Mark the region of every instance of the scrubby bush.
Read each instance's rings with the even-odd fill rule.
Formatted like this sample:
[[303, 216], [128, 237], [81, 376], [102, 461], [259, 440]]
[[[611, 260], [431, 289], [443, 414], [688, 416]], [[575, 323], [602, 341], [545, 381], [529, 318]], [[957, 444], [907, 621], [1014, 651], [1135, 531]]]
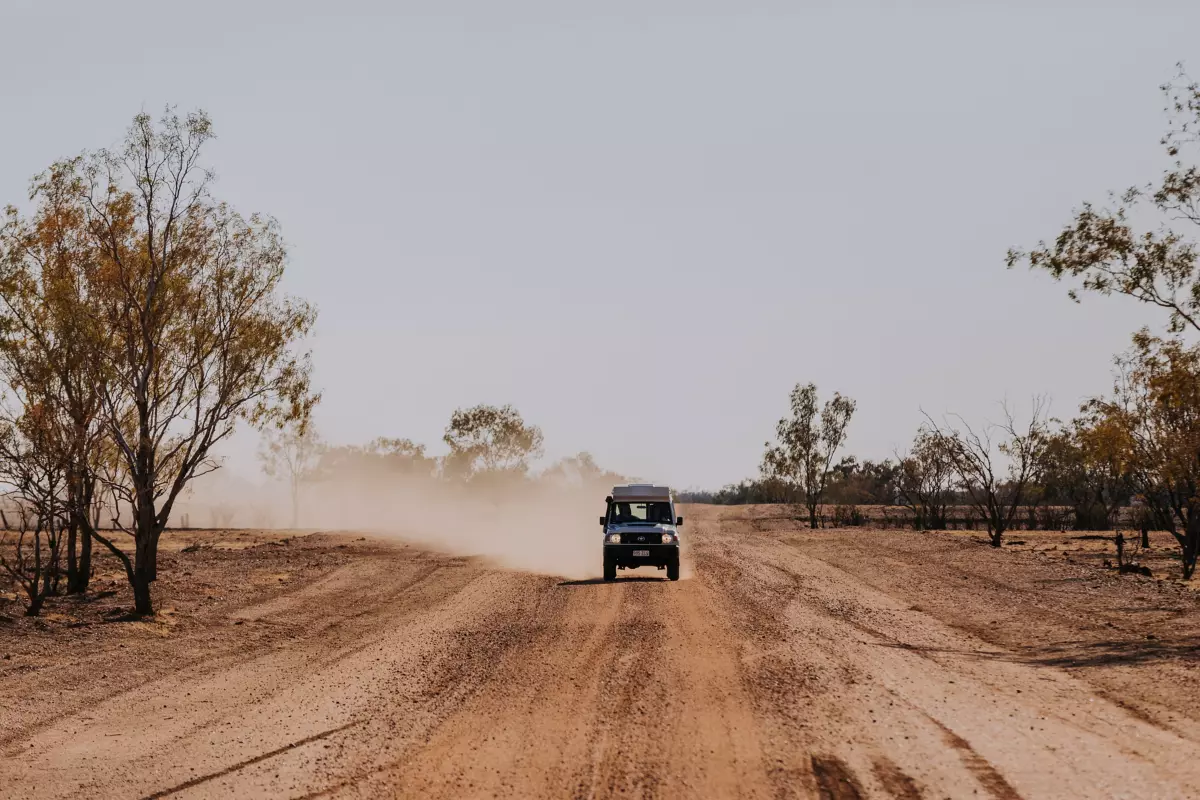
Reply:
[[845, 527], [860, 527], [865, 526], [868, 522], [867, 517], [862, 513], [857, 505], [852, 504], [850, 505], [837, 505], [834, 510], [832, 521], [834, 527], [842, 528]]

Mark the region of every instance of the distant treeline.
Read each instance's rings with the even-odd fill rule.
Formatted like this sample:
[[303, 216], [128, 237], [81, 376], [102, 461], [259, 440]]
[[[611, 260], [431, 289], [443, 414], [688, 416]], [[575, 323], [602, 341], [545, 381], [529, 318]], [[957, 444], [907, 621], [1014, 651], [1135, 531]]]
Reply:
[[[934, 524], [927, 524], [909, 500], [911, 471], [906, 475], [904, 462], [887, 459], [881, 461], [861, 460], [852, 456], [841, 459], [832, 469], [818, 509], [819, 524], [842, 526], [875, 525], [886, 527], [931, 527], [951, 529], [987, 529], [987, 518], [976, 513], [970, 491], [944, 486], [941, 499], [945, 510]], [[1070, 468], [1069, 452], [1052, 447], [1043, 481], [1024, 488], [1021, 507], [1014, 516], [1012, 528], [1052, 530], [1110, 530], [1116, 527], [1153, 530], [1171, 530], [1171, 526], [1127, 486], [1117, 499], [1102, 504], [1098, 498], [1095, 482], [1083, 471]], [[687, 490], [679, 493], [679, 502], [721, 505], [777, 504], [795, 506], [798, 517], [807, 499], [801, 486], [773, 477], [758, 477], [727, 485], [719, 490]], [[1007, 494], [1011, 488], [1001, 484], [1001, 492]]]

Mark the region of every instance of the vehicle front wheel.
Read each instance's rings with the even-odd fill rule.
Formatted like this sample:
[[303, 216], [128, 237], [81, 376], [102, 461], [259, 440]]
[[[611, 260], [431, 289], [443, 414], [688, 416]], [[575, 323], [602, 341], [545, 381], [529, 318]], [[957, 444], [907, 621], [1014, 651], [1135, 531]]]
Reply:
[[615, 581], [617, 569], [615, 558], [606, 553], [604, 557], [604, 581]]
[[680, 569], [678, 560], [675, 561], [667, 565], [667, 576], [670, 581], [675, 581], [679, 580], [679, 569]]

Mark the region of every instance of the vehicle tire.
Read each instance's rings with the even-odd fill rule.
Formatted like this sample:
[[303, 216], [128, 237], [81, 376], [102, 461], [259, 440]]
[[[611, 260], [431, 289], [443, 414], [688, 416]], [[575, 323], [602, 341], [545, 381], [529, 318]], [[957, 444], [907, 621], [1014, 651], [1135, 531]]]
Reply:
[[606, 553], [604, 554], [604, 581], [615, 581], [616, 577], [617, 567], [615, 558]]
[[667, 565], [667, 576], [670, 581], [675, 581], [679, 580], [679, 561], [677, 559]]

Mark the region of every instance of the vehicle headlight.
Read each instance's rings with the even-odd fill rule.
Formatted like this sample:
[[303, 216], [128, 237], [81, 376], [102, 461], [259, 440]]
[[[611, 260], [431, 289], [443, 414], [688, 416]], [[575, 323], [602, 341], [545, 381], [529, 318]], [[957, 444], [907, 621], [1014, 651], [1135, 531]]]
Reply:
[[663, 533], [661, 540], [663, 544], [670, 544], [674, 542], [675, 538], [672, 534], [668, 533]]
[[620, 544], [621, 540], [620, 534], [616, 533], [612, 533], [607, 536], [608, 543], [615, 544]]

